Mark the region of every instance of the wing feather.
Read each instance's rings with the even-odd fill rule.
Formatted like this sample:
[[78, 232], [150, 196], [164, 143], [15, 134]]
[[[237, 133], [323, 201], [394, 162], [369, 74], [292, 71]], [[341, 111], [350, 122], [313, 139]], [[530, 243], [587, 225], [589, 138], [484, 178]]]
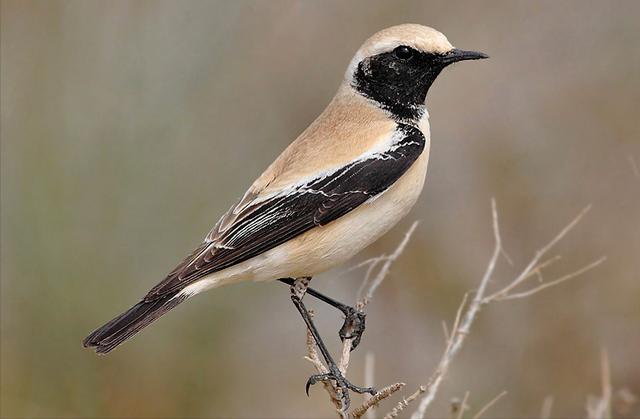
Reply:
[[179, 290], [208, 275], [249, 259], [275, 247], [315, 227], [324, 225], [346, 214], [365, 202], [383, 192], [404, 174], [424, 150], [425, 138], [417, 128], [399, 123], [394, 134], [394, 140], [387, 150], [366, 156], [334, 171], [266, 198], [250, 192], [226, 214], [198, 248], [146, 295], [145, 300], [150, 301]]

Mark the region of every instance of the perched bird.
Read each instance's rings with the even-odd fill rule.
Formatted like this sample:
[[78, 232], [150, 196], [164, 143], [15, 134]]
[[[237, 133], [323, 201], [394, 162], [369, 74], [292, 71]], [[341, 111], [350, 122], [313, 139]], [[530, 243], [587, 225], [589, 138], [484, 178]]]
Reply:
[[413, 24], [405, 24], [384, 29], [370, 37], [356, 53], [334, 98], [322, 113], [266, 170], [249, 188], [242, 198], [224, 214], [198, 247], [132, 308], [91, 333], [83, 342], [85, 347], [93, 347], [99, 353], [107, 353], [164, 314], [189, 298], [206, 290], [241, 281], [281, 281], [291, 285], [291, 298], [303, 317], [329, 367], [329, 373], [310, 377], [307, 386], [323, 380], [331, 380], [347, 394], [349, 389], [359, 392], [374, 392], [373, 389], [354, 386], [343, 377], [320, 338], [302, 301], [306, 292], [342, 310], [348, 318], [344, 321], [355, 327], [356, 335], [346, 336], [345, 325], [341, 331], [341, 338], [353, 338], [355, 347], [364, 327], [364, 317], [351, 308], [308, 288], [311, 277], [348, 260], [381, 236], [404, 217], [417, 200], [425, 182], [430, 142], [428, 114], [425, 104], [427, 92], [439, 73], [450, 64], [460, 61], [487, 58], [486, 54], [454, 48], [443, 34], [429, 27]]

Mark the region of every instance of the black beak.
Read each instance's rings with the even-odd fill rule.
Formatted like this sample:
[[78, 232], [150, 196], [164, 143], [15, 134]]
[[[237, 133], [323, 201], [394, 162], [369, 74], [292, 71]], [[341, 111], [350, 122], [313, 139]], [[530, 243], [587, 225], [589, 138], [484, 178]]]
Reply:
[[450, 51], [440, 56], [439, 60], [442, 65], [445, 66], [452, 64], [459, 61], [468, 60], [486, 59], [490, 57], [488, 55], [480, 52], [460, 50], [460, 49], [455, 48]]

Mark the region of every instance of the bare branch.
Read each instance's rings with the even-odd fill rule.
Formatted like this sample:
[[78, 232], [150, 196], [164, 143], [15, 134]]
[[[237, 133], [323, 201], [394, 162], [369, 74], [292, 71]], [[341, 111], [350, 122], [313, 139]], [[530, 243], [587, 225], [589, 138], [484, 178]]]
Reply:
[[551, 417], [551, 413], [554, 399], [553, 396], [547, 396], [543, 401], [543, 403], [541, 409], [540, 418], [543, 419], [548, 419]]
[[637, 164], [633, 155], [630, 155], [628, 156], [632, 171], [635, 177], [639, 180], [640, 180], [640, 169], [638, 168], [638, 164]]
[[450, 336], [446, 322], [446, 321], [443, 320], [442, 323], [443, 332], [445, 337], [445, 342], [447, 342], [450, 340]]
[[532, 289], [518, 293], [510, 294], [495, 298], [495, 301], [500, 301], [509, 300], [528, 297], [548, 288], [569, 280], [581, 275], [594, 268], [606, 261], [607, 257], [605, 256], [571, 273], [549, 282], [544, 283]]
[[453, 403], [453, 405], [452, 414], [457, 412], [456, 416], [456, 419], [462, 419], [464, 415], [464, 413], [468, 408], [467, 401], [470, 394], [470, 392], [466, 391], [464, 396], [461, 402], [457, 403]]
[[[323, 374], [328, 372], [328, 369], [324, 365], [320, 359], [315, 346], [315, 342], [313, 337], [311, 333], [307, 329], [307, 336], [306, 340], [308, 355], [304, 358], [313, 364], [318, 372], [318, 373]], [[310, 309], [308, 314], [312, 315], [312, 311]]]
[[[424, 418], [425, 412], [434, 399], [442, 381], [447, 372], [451, 362], [461, 348], [474, 320], [482, 305], [486, 288], [492, 276], [502, 249], [502, 243], [499, 229], [498, 216], [496, 206], [495, 199], [491, 199], [492, 215], [495, 246], [487, 268], [474, 297], [463, 317], [462, 312], [466, 302], [467, 297], [466, 294], [457, 314], [447, 347], [435, 371], [426, 386], [427, 390], [426, 394], [422, 399], [417, 410], [411, 417], [413, 419], [420, 419]], [[460, 322], [460, 318], [464, 319]]]
[[384, 417], [384, 419], [392, 419], [397, 417], [409, 404], [415, 400], [421, 395], [426, 392], [427, 388], [426, 386], [420, 386], [415, 392], [401, 401], [388, 413]]
[[[365, 362], [364, 387], [374, 387], [375, 355], [371, 352], [367, 352], [365, 355]], [[374, 406], [372, 406], [366, 413], [367, 419], [375, 419]], [[372, 396], [365, 394], [365, 400], [369, 400]]]
[[608, 355], [605, 349], [603, 350], [601, 356], [601, 377], [602, 395], [599, 397], [589, 397], [587, 401], [587, 417], [590, 419], [604, 419], [611, 418], [611, 408], [612, 390], [610, 369]]
[[590, 205], [586, 207], [548, 243], [536, 252], [534, 256], [528, 264], [517, 277], [503, 288], [485, 298], [484, 304], [496, 299], [502, 298], [503, 299], [515, 288], [531, 277], [532, 272], [539, 271], [542, 267], [539, 260], [560, 241], [564, 237], [569, 233], [586, 214], [590, 210], [591, 206]]
[[[368, 260], [358, 264], [354, 268], [368, 266], [364, 281], [359, 290], [359, 295], [365, 294], [357, 300], [355, 307], [358, 311], [363, 312], [365, 306], [371, 301], [374, 293], [389, 273], [392, 263], [396, 261], [405, 249], [418, 223], [414, 222], [405, 235], [393, 253]], [[374, 396], [365, 400], [364, 404], [351, 412], [351, 417], [360, 417], [381, 401], [395, 393], [405, 385], [404, 383], [396, 383], [382, 389]], [[304, 358], [312, 363], [319, 373], [325, 373], [329, 370], [320, 359], [317, 352], [313, 338], [307, 330], [307, 349], [308, 355]], [[339, 391], [330, 381], [324, 381], [323, 385], [336, 409], [339, 416], [344, 418], [350, 416], [343, 410]], [[352, 339], [345, 339], [342, 346], [341, 356], [338, 362], [338, 367], [341, 373], [346, 377], [352, 348]], [[375, 278], [371, 279], [374, 270], [380, 264], [382, 264]], [[352, 330], [346, 330], [347, 334], [351, 334]]]
[[[495, 301], [522, 298], [530, 296], [545, 289], [559, 284], [582, 274], [604, 262], [604, 257], [580, 269], [552, 281], [542, 283], [528, 290], [517, 292], [513, 291], [528, 280], [537, 277], [542, 281], [542, 269], [558, 261], [559, 257], [555, 256], [543, 261], [543, 257], [564, 237], [572, 230], [588, 211], [590, 207], [586, 207], [573, 219], [549, 242], [537, 251], [533, 257], [521, 272], [505, 286], [499, 290], [486, 296], [486, 290], [493, 277], [500, 255], [505, 254], [499, 229], [498, 216], [495, 200], [491, 200], [493, 233], [495, 242], [493, 251], [484, 274], [472, 300], [467, 306], [466, 294], [457, 312], [453, 327], [450, 333], [445, 326], [445, 334], [447, 341], [445, 350], [436, 368], [426, 385], [420, 387], [412, 396], [418, 397], [418, 394], [424, 394], [417, 409], [410, 418], [415, 419], [423, 419], [427, 409], [435, 398], [444, 377], [447, 373], [452, 361], [460, 350], [478, 313], [483, 306]], [[395, 415], [409, 404], [400, 402], [387, 416]], [[484, 408], [480, 413], [484, 413]]]
[[473, 419], [478, 419], [490, 408], [500, 399], [507, 394], [506, 390], [499, 394], [490, 401], [483, 407], [474, 415]]
[[540, 276], [543, 269], [548, 267], [560, 260], [561, 260], [561, 256], [560, 255], [556, 255], [543, 262], [541, 262], [527, 275], [527, 279], [533, 275]]
[[[371, 281], [368, 274], [358, 291], [358, 304], [364, 306], [369, 303], [377, 289], [389, 273], [390, 268], [393, 262], [395, 262], [405, 249], [419, 222], [415, 221], [410, 227], [402, 240], [392, 254], [374, 259], [376, 261], [370, 266], [376, 266], [379, 262], [384, 262], [375, 278], [374, 277]], [[365, 294], [365, 289], [367, 290]]]
[[396, 383], [384, 388], [367, 400], [359, 407], [355, 409], [351, 412], [351, 417], [354, 419], [358, 419], [362, 417], [369, 409], [377, 405], [381, 401], [387, 398], [393, 394], [398, 391], [406, 385], [405, 383]]
[[[389, 419], [395, 418], [415, 400], [421, 397], [417, 410], [411, 415], [411, 419], [422, 419], [434, 399], [453, 360], [462, 347], [480, 310], [483, 306], [496, 301], [526, 298], [543, 290], [579, 276], [603, 263], [607, 258], [601, 258], [573, 272], [556, 279], [545, 282], [541, 271], [559, 260], [560, 256], [553, 256], [543, 260], [547, 253], [565, 236], [571, 231], [588, 211], [589, 207], [585, 208], [550, 241], [536, 252], [533, 257], [519, 274], [498, 291], [487, 294], [488, 285], [492, 280], [501, 254], [511, 263], [502, 245], [495, 199], [491, 199], [491, 204], [494, 241], [494, 248], [478, 287], [469, 303], [469, 295], [465, 294], [459, 307], [451, 331], [443, 321], [446, 344], [444, 353], [426, 385], [421, 385], [414, 393], [402, 399], [384, 418]], [[371, 301], [376, 290], [388, 275], [392, 263], [396, 261], [405, 249], [411, 236], [416, 229], [417, 223], [413, 223], [393, 253], [368, 260], [355, 267], [368, 266], [365, 278], [358, 292], [356, 309], [363, 312], [365, 306]], [[374, 416], [371, 409], [380, 402], [403, 387], [404, 383], [396, 383], [381, 390], [376, 396], [366, 399], [364, 404], [351, 412], [351, 416], [359, 418], [369, 411], [368, 417]], [[320, 374], [328, 370], [319, 358], [312, 338], [308, 336], [308, 360], [312, 362]], [[340, 360], [338, 366], [345, 376], [349, 365], [352, 344], [350, 339], [345, 339]], [[348, 417], [342, 409], [338, 390], [330, 383], [325, 382], [325, 387], [340, 416]], [[607, 394], [603, 386], [603, 396], [597, 403], [588, 405], [588, 408], [600, 409], [606, 399], [607, 413], [610, 409], [611, 397], [610, 386]], [[477, 412], [476, 418], [481, 416], [507, 392], [503, 392]], [[540, 279], [537, 285], [523, 291], [516, 291], [524, 283], [536, 278]], [[552, 402], [545, 400], [542, 413], [550, 412]], [[369, 362], [367, 368], [368, 381], [372, 381], [373, 367]], [[599, 418], [604, 416], [592, 416]]]

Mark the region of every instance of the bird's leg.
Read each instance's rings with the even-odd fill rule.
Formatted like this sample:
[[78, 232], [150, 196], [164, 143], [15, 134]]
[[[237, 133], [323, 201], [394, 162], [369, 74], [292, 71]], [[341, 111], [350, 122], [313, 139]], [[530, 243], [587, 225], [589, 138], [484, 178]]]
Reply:
[[331, 380], [335, 382], [335, 386], [340, 392], [343, 410], [345, 411], [349, 408], [350, 400], [348, 390], [351, 390], [361, 394], [365, 392], [374, 395], [377, 391], [372, 388], [366, 388], [355, 386], [348, 381], [340, 371], [321, 338], [318, 331], [313, 322], [309, 313], [302, 300], [308, 289], [311, 277], [301, 277], [294, 280], [290, 288], [292, 301], [300, 313], [316, 343], [319, 350], [328, 366], [328, 373], [314, 375], [309, 378], [306, 384], [305, 389], [308, 395], [309, 387], [317, 382]]
[[[352, 339], [352, 343], [351, 350], [353, 350], [359, 345], [363, 333], [365, 329], [365, 324], [366, 314], [352, 307], [342, 303], [315, 290], [308, 287], [306, 293], [324, 302], [341, 311], [345, 317], [344, 323], [339, 331], [339, 336], [342, 341], [346, 339]], [[294, 286], [295, 278], [281, 278], [277, 280], [290, 286]]]

